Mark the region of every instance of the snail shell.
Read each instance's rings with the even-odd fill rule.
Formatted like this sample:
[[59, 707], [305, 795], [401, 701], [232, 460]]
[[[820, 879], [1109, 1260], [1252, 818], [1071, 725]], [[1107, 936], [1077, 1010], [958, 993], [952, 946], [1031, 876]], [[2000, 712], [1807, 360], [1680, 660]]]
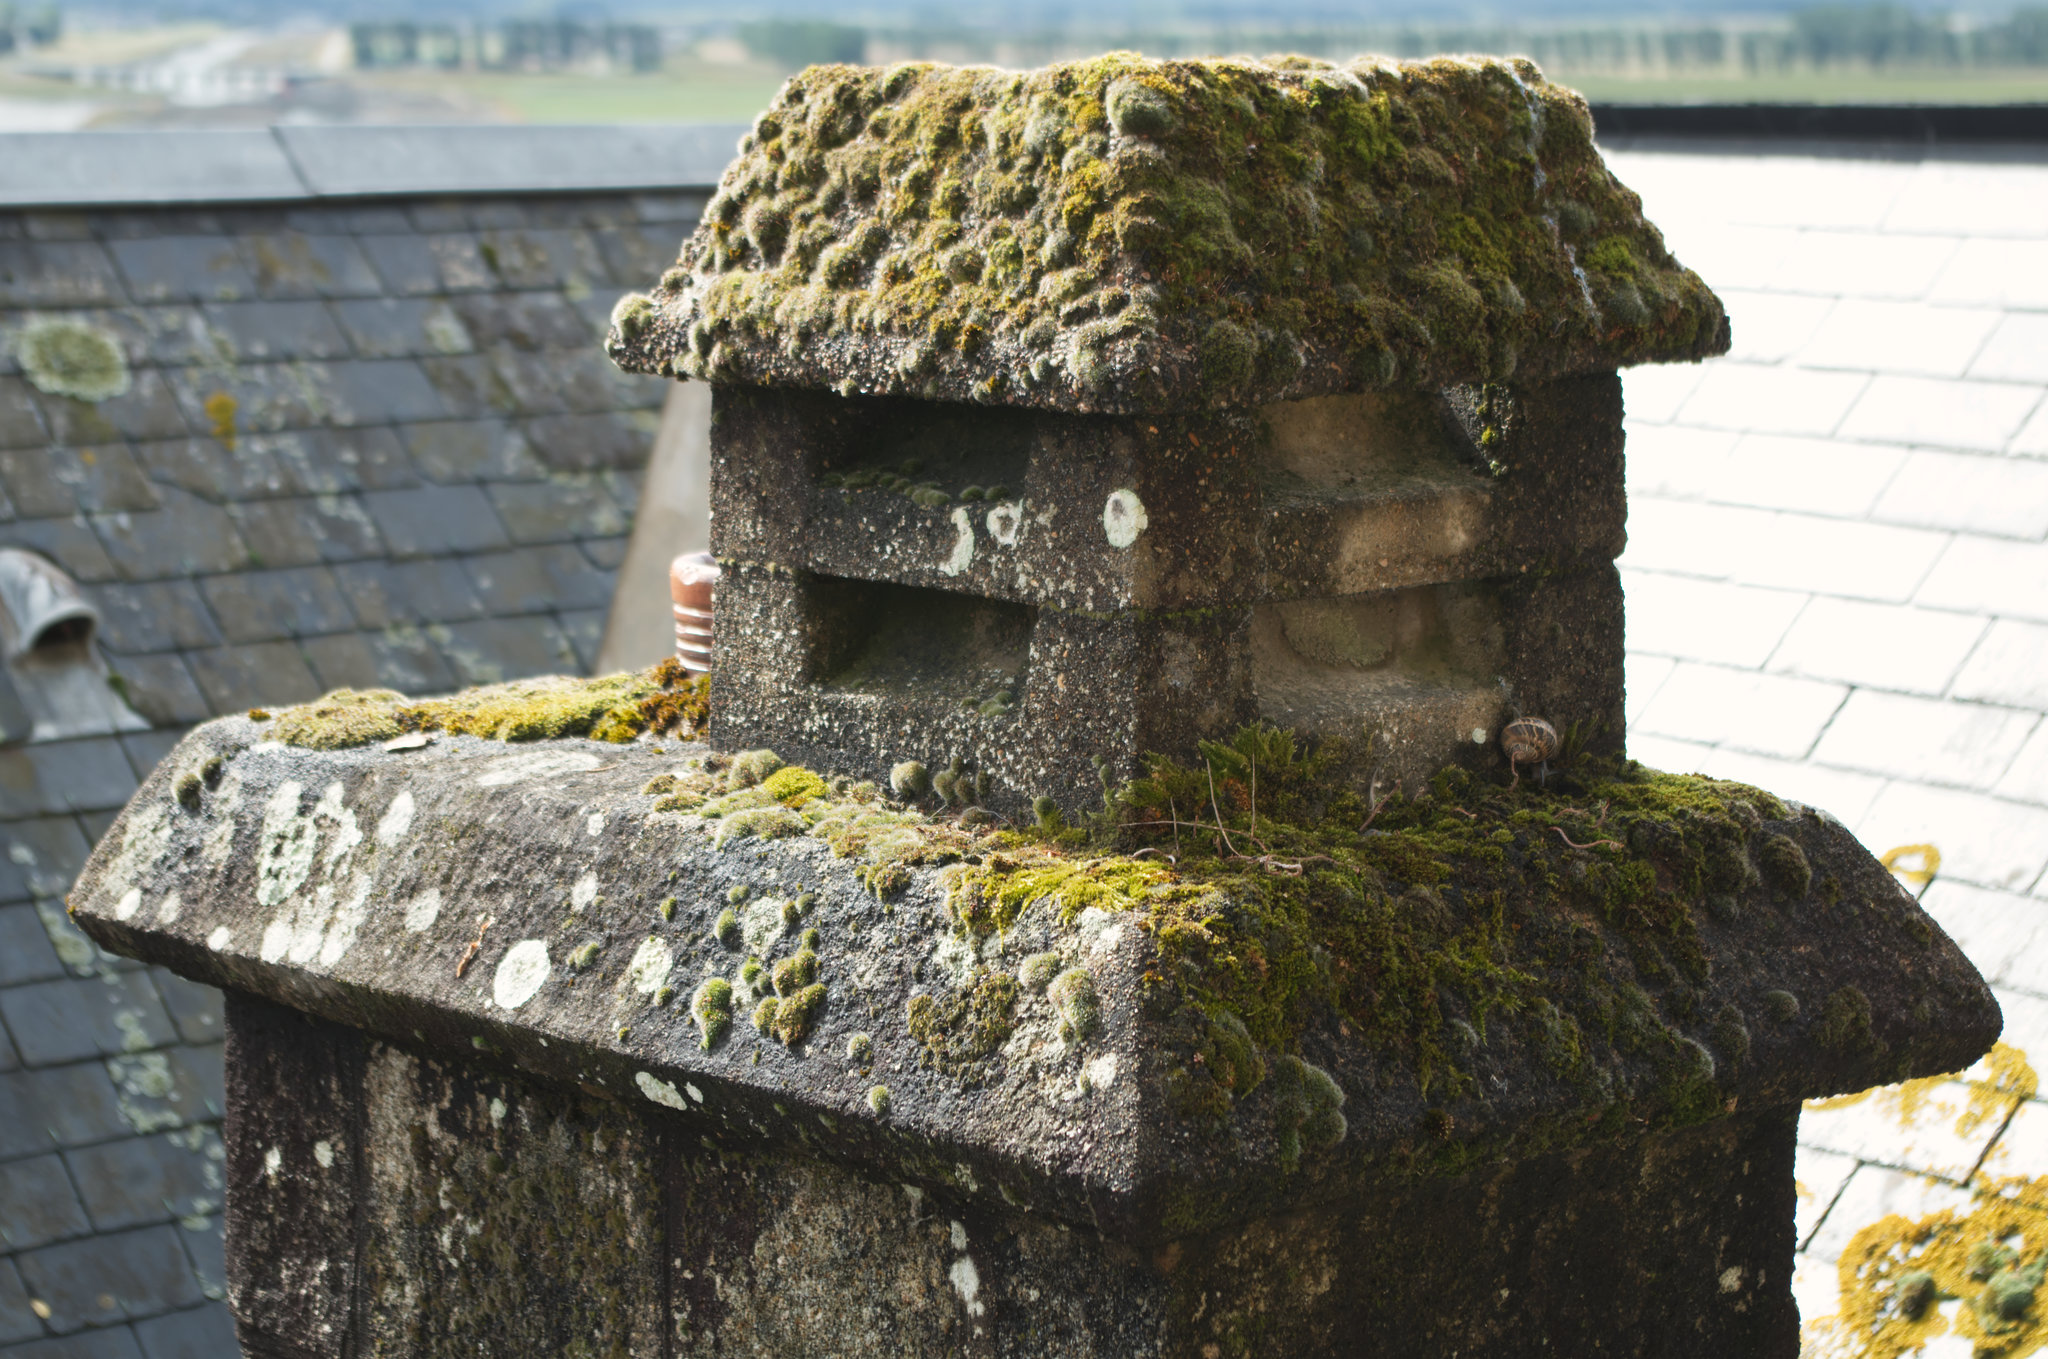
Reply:
[[1541, 718], [1527, 717], [1509, 722], [1502, 730], [1501, 745], [1512, 765], [1527, 763], [1542, 763], [1554, 757], [1559, 751], [1560, 743], [1557, 732], [1551, 724]]

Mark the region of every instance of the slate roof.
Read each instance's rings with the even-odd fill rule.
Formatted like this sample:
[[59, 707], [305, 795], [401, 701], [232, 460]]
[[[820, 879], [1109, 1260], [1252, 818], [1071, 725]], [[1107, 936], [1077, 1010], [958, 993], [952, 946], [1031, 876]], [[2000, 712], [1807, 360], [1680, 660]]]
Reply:
[[[598, 346], [614, 298], [671, 262], [734, 135], [721, 131], [711, 171], [647, 164], [645, 135], [567, 138], [599, 192], [507, 193], [507, 187], [574, 188], [554, 159], [519, 160], [501, 134], [492, 171], [471, 173], [465, 196], [353, 198], [375, 158], [407, 149], [430, 164], [464, 160], [429, 134], [378, 129], [369, 142], [301, 147], [287, 177], [204, 143], [179, 174], [135, 178], [135, 197], [184, 203], [0, 208], [0, 545], [45, 552], [81, 582], [101, 614], [105, 655], [151, 731], [0, 748], [0, 1355], [218, 1357], [236, 1352], [221, 1293], [221, 1003], [216, 992], [99, 952], [67, 921], [62, 898], [94, 838], [188, 724], [217, 714], [304, 699], [336, 686], [383, 685], [423, 694], [523, 674], [585, 670], [594, 658], [667, 382], [618, 373]], [[129, 392], [93, 407], [35, 389], [7, 342], [34, 317], [80, 318], [119, 336], [134, 377]], [[0, 138], [0, 202], [35, 199], [27, 165], [69, 166], [47, 198], [80, 197], [76, 184], [120, 184], [120, 164], [176, 156], [182, 133], [154, 142]], [[208, 167], [230, 162], [242, 176], [220, 193], [270, 202], [206, 202]], [[221, 392], [234, 400], [233, 431], [218, 428]], [[683, 189], [645, 189], [664, 174]]]

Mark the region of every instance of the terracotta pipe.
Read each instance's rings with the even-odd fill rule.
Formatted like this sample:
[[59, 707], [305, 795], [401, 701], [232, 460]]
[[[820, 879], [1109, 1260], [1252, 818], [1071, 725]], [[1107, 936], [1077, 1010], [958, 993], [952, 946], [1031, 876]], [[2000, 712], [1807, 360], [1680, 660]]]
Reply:
[[711, 667], [713, 608], [713, 590], [721, 570], [708, 551], [681, 555], [672, 560], [670, 574], [676, 641], [676, 653], [685, 670], [693, 674], [707, 674]]

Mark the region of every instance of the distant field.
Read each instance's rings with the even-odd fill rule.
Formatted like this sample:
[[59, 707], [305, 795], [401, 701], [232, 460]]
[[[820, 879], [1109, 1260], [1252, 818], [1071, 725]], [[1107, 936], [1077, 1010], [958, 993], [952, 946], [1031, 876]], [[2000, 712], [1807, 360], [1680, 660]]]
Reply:
[[768, 104], [782, 84], [782, 76], [762, 67], [673, 63], [668, 71], [647, 75], [509, 74], [474, 72], [437, 73], [411, 72], [352, 76], [353, 84], [411, 94], [433, 93], [490, 111], [507, 120], [535, 123], [615, 123], [697, 121], [748, 121]]
[[1947, 73], [1812, 72], [1742, 78], [1688, 76], [1662, 80], [1636, 80], [1571, 73], [1567, 70], [1548, 72], [1551, 78], [1578, 89], [1594, 101], [1640, 103], [1703, 103], [1792, 102], [1880, 104], [1975, 104], [2048, 102], [2048, 68]]

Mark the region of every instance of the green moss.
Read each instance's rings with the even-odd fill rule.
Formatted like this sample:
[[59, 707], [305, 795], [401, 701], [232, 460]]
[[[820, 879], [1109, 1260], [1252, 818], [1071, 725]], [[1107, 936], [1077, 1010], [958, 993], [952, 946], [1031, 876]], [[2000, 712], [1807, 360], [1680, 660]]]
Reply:
[[623, 341], [629, 344], [639, 341], [657, 315], [653, 301], [644, 294], [633, 293], [622, 296], [611, 314], [611, 324]]
[[790, 808], [799, 809], [809, 802], [828, 795], [829, 790], [824, 780], [812, 771], [796, 766], [789, 766], [778, 770], [761, 781], [761, 789], [770, 797]]
[[865, 1069], [872, 1063], [874, 1047], [871, 1036], [864, 1032], [858, 1032], [849, 1036], [847, 1044], [847, 1057], [849, 1061]]
[[1324, 1151], [1340, 1142], [1347, 1132], [1347, 1123], [1341, 1111], [1346, 1095], [1327, 1071], [1295, 1057], [1284, 1055], [1276, 1059], [1273, 1071], [1275, 1128], [1278, 1159], [1283, 1169], [1292, 1171], [1299, 1165], [1304, 1151]]
[[773, 988], [778, 995], [786, 998], [816, 982], [819, 964], [818, 955], [807, 948], [776, 962], [771, 971]]
[[694, 993], [691, 1004], [691, 1012], [700, 1029], [700, 1046], [708, 1051], [720, 1040], [730, 1027], [734, 995], [732, 986], [723, 978], [713, 977], [703, 982]]
[[762, 783], [783, 767], [783, 762], [774, 751], [767, 749], [757, 749], [742, 752], [732, 757], [726, 775], [727, 790], [737, 790], [754, 786]]
[[813, 983], [783, 997], [773, 1013], [773, 1035], [786, 1046], [794, 1046], [805, 1038], [825, 1004], [827, 993], [825, 985]]
[[96, 404], [127, 393], [131, 384], [130, 370], [118, 339], [100, 328], [72, 319], [35, 319], [22, 326], [13, 339], [15, 354], [28, 381], [42, 392]]
[[867, 1094], [867, 1104], [874, 1115], [878, 1117], [886, 1117], [890, 1111], [891, 1099], [888, 1087], [878, 1084], [871, 1087]]
[[1812, 869], [1803, 849], [1788, 837], [1773, 833], [1761, 835], [1756, 855], [1758, 865], [1767, 882], [1790, 900], [1799, 901], [1807, 897], [1812, 888]]
[[1020, 963], [1017, 974], [1020, 984], [1028, 991], [1035, 993], [1044, 991], [1062, 970], [1063, 960], [1057, 952], [1048, 951], [1030, 954]]
[[1801, 1007], [1797, 997], [1788, 991], [1775, 989], [1764, 992], [1761, 1000], [1769, 1017], [1780, 1024], [1790, 1021], [1798, 1015]]
[[569, 953], [565, 961], [567, 966], [573, 971], [583, 971], [594, 965], [602, 950], [602, 942], [593, 939], [585, 941]]
[[348, 748], [419, 731], [469, 735], [508, 741], [584, 736], [616, 742], [629, 741], [644, 733], [672, 730], [694, 731], [703, 721], [707, 687], [703, 677], [691, 678], [671, 659], [646, 671], [586, 680], [548, 677], [475, 688], [442, 699], [412, 700], [391, 690], [336, 690], [315, 701], [277, 712], [270, 737], [288, 744], [326, 750]]
[[777, 997], [768, 996], [760, 999], [754, 1008], [751, 1018], [754, 1028], [764, 1035], [771, 1034], [774, 1030], [780, 1002]]
[[926, 796], [932, 789], [931, 777], [925, 765], [915, 760], [899, 762], [890, 769], [890, 788], [897, 797], [907, 799]]
[[737, 915], [734, 910], [727, 908], [720, 913], [715, 922], [713, 929], [713, 936], [720, 944], [729, 949], [735, 949], [740, 946], [741, 932]]
[[1093, 1036], [1100, 1026], [1100, 1006], [1092, 975], [1084, 968], [1073, 968], [1060, 973], [1048, 986], [1046, 994], [1061, 1018], [1060, 1033], [1063, 1040], [1073, 1042], [1084, 1041]]
[[912, 997], [906, 1009], [910, 1036], [921, 1045], [920, 1064], [958, 1079], [965, 1085], [974, 1085], [989, 1074], [989, 1063], [1014, 1031], [1014, 1010], [1021, 989], [1015, 979], [1007, 974], [981, 968], [964, 986], [942, 1000], [926, 993]]
[[729, 888], [726, 894], [726, 899], [729, 904], [736, 906], [746, 901], [751, 895], [751, 887], [746, 884], [736, 884]]
[[[1700, 279], [1674, 262], [1635, 199], [1601, 164], [1584, 103], [1522, 61], [1353, 62], [1149, 59], [1118, 53], [1023, 73], [919, 64], [891, 68], [815, 67], [796, 76], [755, 126], [655, 305], [660, 318], [638, 340], [615, 335], [614, 353], [631, 367], [734, 382], [848, 383], [870, 392], [1156, 410], [1194, 400], [1226, 404], [1369, 386], [1434, 387], [1526, 370], [1587, 371], [1654, 359], [1697, 358], [1725, 347], [1725, 316]], [[851, 135], [822, 133], [824, 109]]]
[[1859, 1056], [1883, 1050], [1884, 1045], [1872, 1030], [1872, 1010], [1867, 995], [1853, 984], [1835, 989], [1824, 1001], [1813, 1031], [1814, 1038], [1824, 1048], [1842, 1056]]
[[177, 802], [189, 812], [197, 812], [201, 805], [203, 784], [199, 774], [188, 772], [180, 777], [175, 784], [174, 791]]
[[1910, 1320], [1919, 1320], [1937, 1298], [1938, 1288], [1933, 1275], [1925, 1270], [1910, 1270], [1900, 1275], [1894, 1290], [1894, 1300], [1898, 1313]]
[[759, 992], [762, 988], [762, 978], [768, 974], [764, 964], [758, 959], [749, 957], [742, 964], [739, 973], [740, 983], [751, 992]]
[[672, 922], [675, 916], [677, 907], [677, 898], [673, 896], [667, 896], [661, 901], [657, 909], [660, 917], [664, 922]]

